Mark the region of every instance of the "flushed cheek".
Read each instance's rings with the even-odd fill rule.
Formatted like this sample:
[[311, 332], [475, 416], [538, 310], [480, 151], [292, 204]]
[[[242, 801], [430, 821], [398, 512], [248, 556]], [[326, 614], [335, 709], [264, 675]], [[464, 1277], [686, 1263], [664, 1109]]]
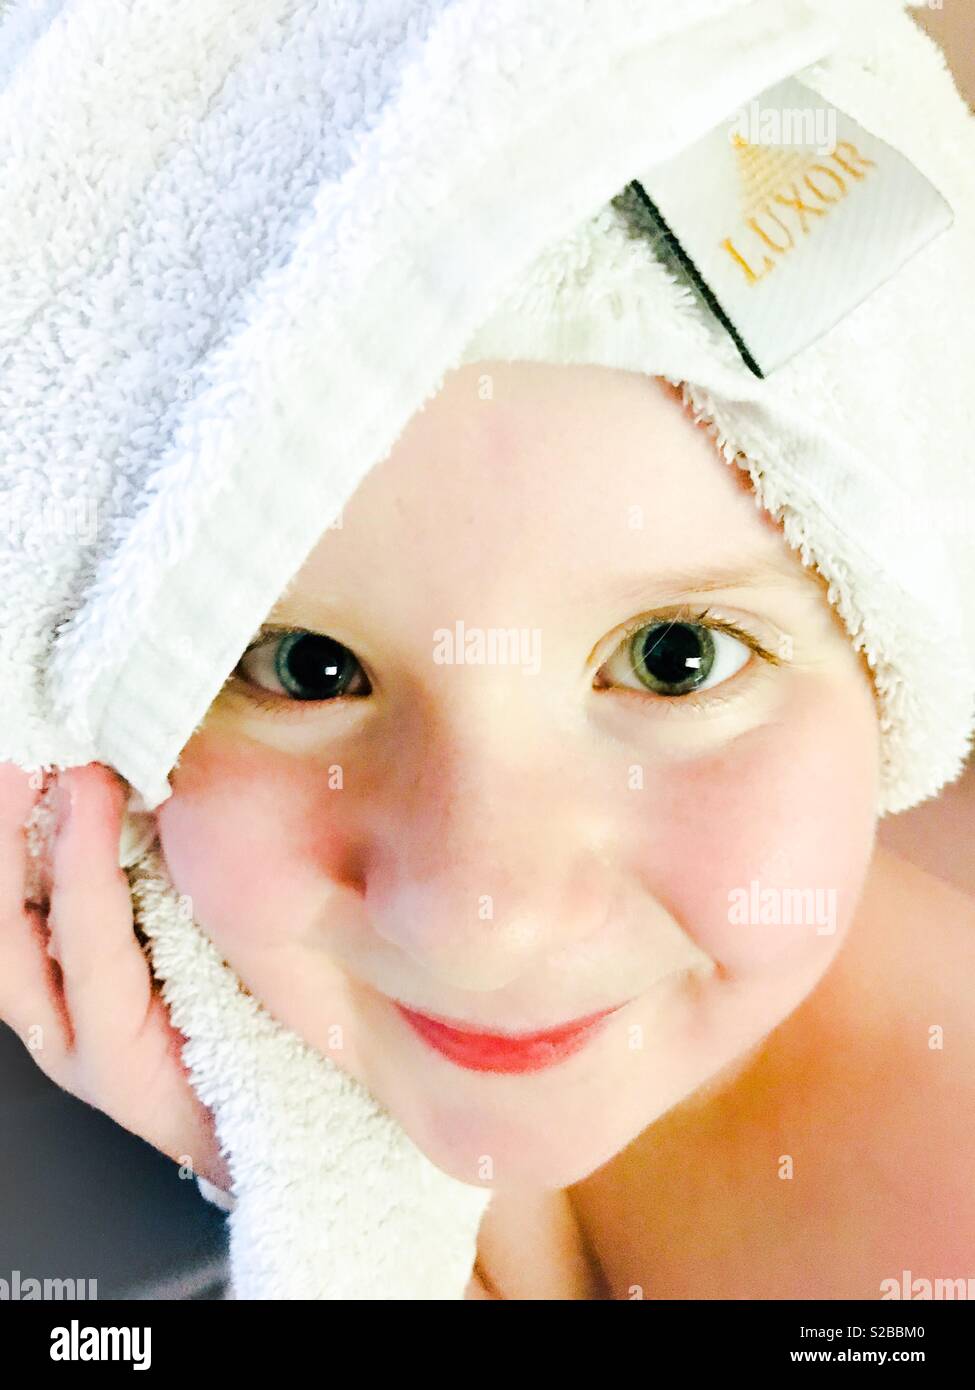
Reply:
[[192, 899], [194, 915], [220, 945], [229, 941], [257, 947], [297, 935], [319, 915], [330, 881], [330, 867], [338, 872], [345, 846], [334, 815], [327, 810], [327, 772], [245, 740], [203, 732], [187, 747], [172, 778], [173, 794], [158, 811], [160, 837], [174, 884]]
[[662, 897], [669, 911], [705, 952], [734, 976], [755, 975], [801, 953], [831, 956], [851, 920], [873, 847], [876, 768], [873, 724], [868, 722], [856, 738], [857, 725], [840, 740], [823, 738], [830, 713], [814, 706], [807, 720], [795, 719], [753, 730], [717, 757], [667, 771], [656, 789], [665, 812], [649, 811], [640, 870], [648, 891]]

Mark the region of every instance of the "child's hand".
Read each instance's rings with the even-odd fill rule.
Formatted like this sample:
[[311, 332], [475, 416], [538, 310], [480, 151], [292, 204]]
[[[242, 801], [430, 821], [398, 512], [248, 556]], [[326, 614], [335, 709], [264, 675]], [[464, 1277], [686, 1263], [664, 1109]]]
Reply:
[[28, 853], [24, 827], [38, 796], [27, 773], [10, 763], [0, 765], [0, 1019], [16, 1032], [46, 1075], [67, 1092], [94, 1106], [177, 1161], [189, 1158], [193, 1171], [226, 1190], [231, 1185], [225, 1160], [219, 1153], [212, 1116], [194, 1092], [179, 1055], [184, 1037], [173, 1025], [135, 933], [129, 884], [117, 858], [126, 791], [123, 782], [98, 762], [59, 774], [57, 794], [71, 805], [54, 838], [47, 905], [26, 902]]

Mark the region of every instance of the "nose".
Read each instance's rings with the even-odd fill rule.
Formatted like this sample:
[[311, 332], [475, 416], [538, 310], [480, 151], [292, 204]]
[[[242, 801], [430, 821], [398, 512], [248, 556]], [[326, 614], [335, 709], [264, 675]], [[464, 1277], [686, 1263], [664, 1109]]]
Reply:
[[460, 989], [483, 991], [500, 989], [530, 975], [538, 965], [553, 966], [557, 956], [602, 931], [615, 899], [614, 872], [585, 781], [578, 768], [573, 777], [544, 757], [537, 741], [530, 753], [522, 740], [519, 757], [493, 743], [474, 749], [470, 738], [436, 769], [420, 778], [406, 805], [400, 805], [377, 842], [365, 885], [369, 924], [376, 933], [412, 957], [427, 977]]

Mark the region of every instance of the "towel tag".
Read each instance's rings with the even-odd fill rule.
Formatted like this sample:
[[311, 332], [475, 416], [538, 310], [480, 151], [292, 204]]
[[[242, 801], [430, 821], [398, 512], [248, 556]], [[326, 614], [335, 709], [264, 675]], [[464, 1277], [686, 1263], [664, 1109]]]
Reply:
[[653, 246], [656, 253], [688, 282], [734, 340], [749, 370], [762, 379], [832, 327], [928, 242], [953, 223], [952, 210], [940, 193], [906, 158], [793, 77], [771, 87], [676, 158], [647, 168], [613, 201]]

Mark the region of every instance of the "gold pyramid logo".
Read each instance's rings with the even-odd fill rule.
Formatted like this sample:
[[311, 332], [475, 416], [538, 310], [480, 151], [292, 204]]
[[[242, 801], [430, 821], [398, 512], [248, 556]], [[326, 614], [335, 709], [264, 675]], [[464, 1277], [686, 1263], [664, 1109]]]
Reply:
[[780, 145], [752, 144], [737, 131], [732, 137], [739, 191], [739, 201], [742, 217], [747, 219], [776, 192], [793, 179], [804, 173], [809, 161], [809, 151], [800, 147], [786, 148]]

